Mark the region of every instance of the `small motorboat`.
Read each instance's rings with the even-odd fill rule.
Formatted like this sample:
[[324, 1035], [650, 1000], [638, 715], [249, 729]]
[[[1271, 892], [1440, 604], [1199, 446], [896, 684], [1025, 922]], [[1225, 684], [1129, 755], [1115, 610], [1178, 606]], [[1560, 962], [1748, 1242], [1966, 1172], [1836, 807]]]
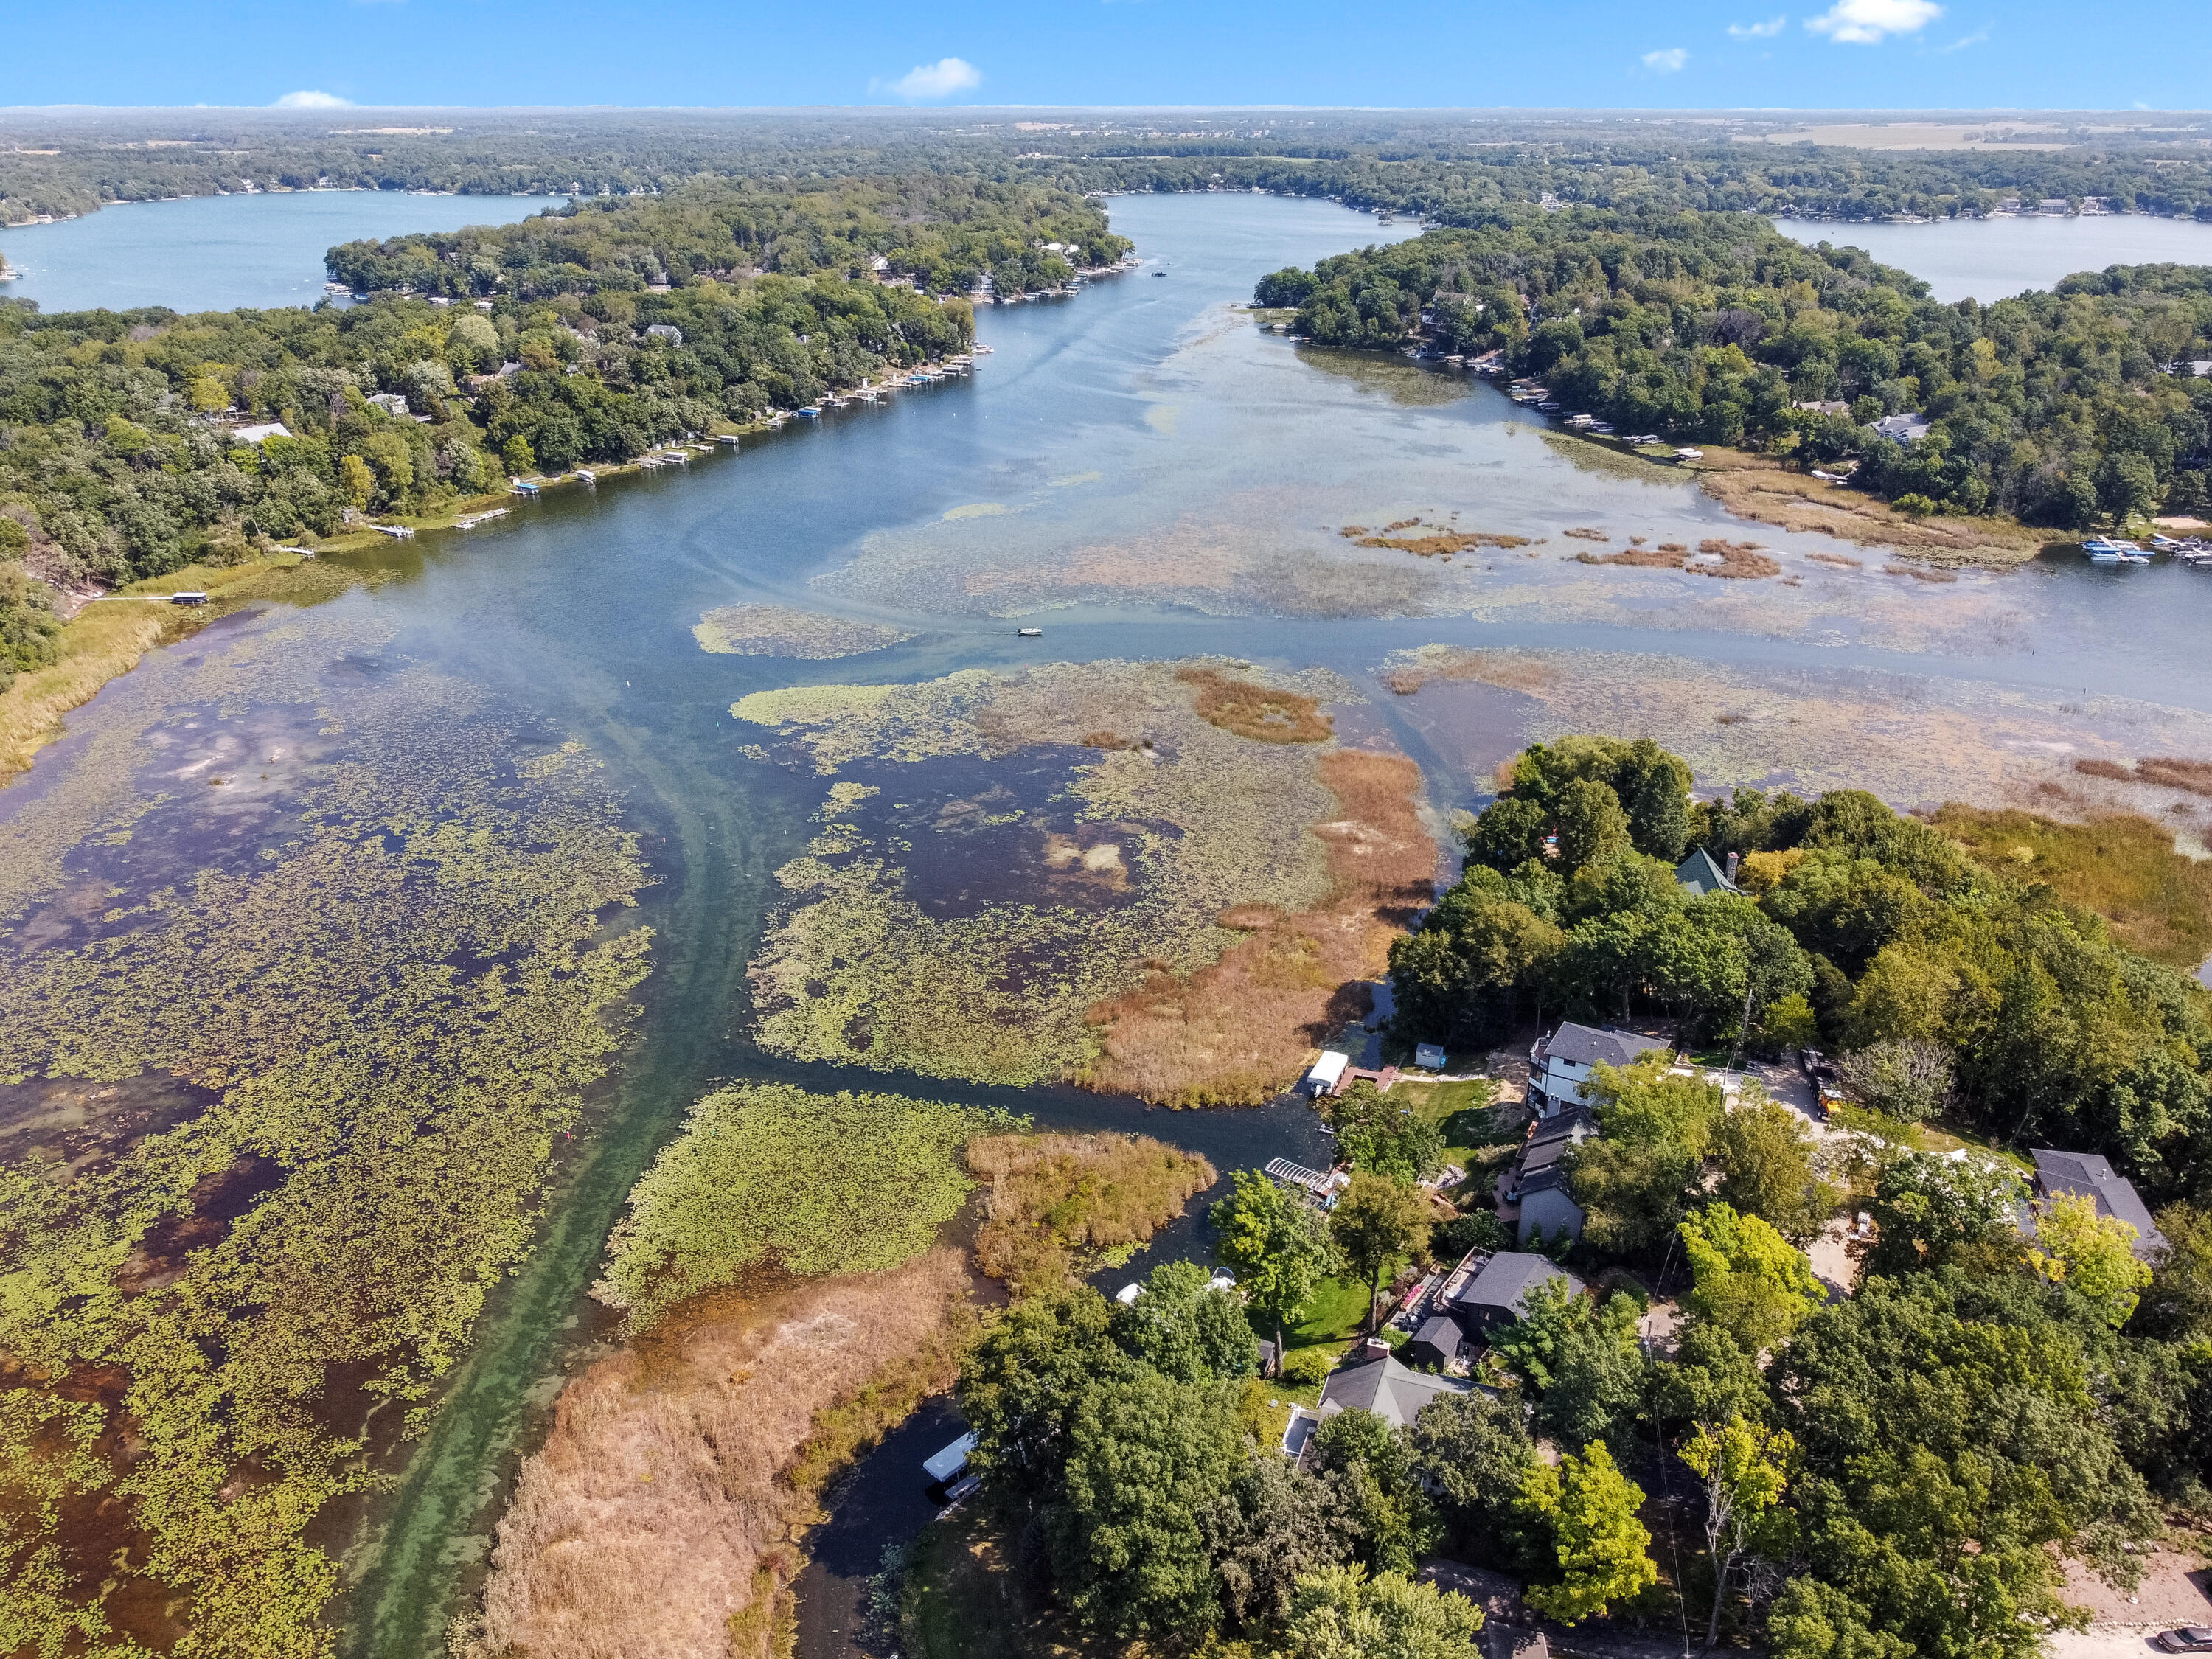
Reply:
[[1018, 638], [1036, 638], [1042, 637], [1043, 630], [1039, 627], [1023, 627], [1017, 629]]

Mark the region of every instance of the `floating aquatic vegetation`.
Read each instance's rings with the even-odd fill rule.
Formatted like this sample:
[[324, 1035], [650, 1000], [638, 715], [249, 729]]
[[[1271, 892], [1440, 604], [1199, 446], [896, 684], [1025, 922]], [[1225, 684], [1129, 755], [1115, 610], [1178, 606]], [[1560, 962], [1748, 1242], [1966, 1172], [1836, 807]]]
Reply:
[[[1703, 786], [1783, 785], [1807, 793], [1840, 788], [1866, 788], [1900, 808], [1957, 799], [1984, 806], [2019, 805], [2073, 817], [2104, 805], [2163, 811], [2147, 778], [2069, 799], [2061, 787], [2077, 757], [2107, 759], [2148, 750], [2212, 752], [2212, 718], [2195, 711], [2119, 697], [2066, 698], [1960, 680], [1858, 672], [1765, 669], [1659, 654], [1467, 649], [1432, 645], [1394, 654], [1383, 666], [1383, 683], [1404, 695], [1458, 683], [1486, 685], [1529, 696], [1521, 741], [1594, 731], [1653, 737], [1691, 761]], [[1413, 714], [1445, 749], [1459, 746], [1464, 719], [1446, 704], [1425, 715], [1416, 703]]]
[[976, 1134], [1012, 1127], [1002, 1115], [887, 1094], [811, 1093], [793, 1086], [755, 1081], [718, 1091], [694, 1104], [682, 1134], [662, 1151], [630, 1194], [630, 1209], [609, 1237], [607, 1268], [593, 1295], [625, 1312], [632, 1333], [648, 1329], [666, 1309], [705, 1291], [734, 1285], [748, 1269], [769, 1263], [793, 1278], [890, 1270], [925, 1253], [973, 1186], [960, 1170], [959, 1149]]
[[1434, 407], [1458, 402], [1468, 397], [1472, 384], [1465, 379], [1401, 359], [1372, 352], [1301, 346], [1296, 355], [1298, 364], [1334, 379], [1348, 381], [1363, 392], [1379, 394], [1401, 407]]
[[915, 1070], [927, 1075], [1025, 1084], [1083, 1069], [1099, 1048], [1089, 1012], [1134, 981], [1147, 961], [1186, 974], [1212, 962], [1235, 936], [1214, 919], [1243, 903], [1310, 909], [1332, 890], [1328, 846], [1309, 828], [1331, 818], [1334, 801], [1319, 773], [1322, 743], [1273, 741], [1274, 729], [1328, 731], [1317, 705], [1356, 696], [1331, 675], [1267, 679], [1212, 665], [1189, 665], [1229, 689], [1255, 688], [1285, 716], [1271, 720], [1255, 700], [1247, 723], [1270, 734], [1260, 742], [1200, 717], [1200, 689], [1170, 663], [1042, 666], [1013, 677], [971, 670], [916, 686], [794, 688], [748, 696], [732, 709], [739, 720], [777, 730], [783, 753], [836, 780], [809, 851], [777, 873], [790, 898], [751, 967], [763, 1045], [795, 1057]]
[[[0, 1340], [34, 1399], [66, 1398], [98, 1440], [58, 1471], [71, 1501], [0, 1537], [0, 1576], [12, 1583], [79, 1517], [100, 1510], [106, 1547], [89, 1556], [95, 1577], [64, 1585], [76, 1628], [90, 1638], [153, 1643], [178, 1655], [328, 1652], [333, 1635], [317, 1623], [338, 1570], [306, 1530], [330, 1498], [378, 1483], [364, 1448], [421, 1425], [435, 1382], [460, 1358], [487, 1291], [527, 1249], [557, 1140], [579, 1127], [645, 970], [646, 934], [605, 927], [646, 880], [635, 847], [588, 756], [499, 709], [481, 690], [380, 659], [352, 624], [325, 612], [217, 624], [202, 635], [193, 667], [159, 657], [112, 689], [88, 742], [46, 788], [15, 803], [9, 832], [31, 854], [8, 875], [9, 933], [0, 942], [0, 1077], [121, 1087], [170, 1078], [190, 1092], [116, 1116], [95, 1156], [0, 1165], [0, 1239], [6, 1240]], [[58, 1430], [18, 1411], [0, 1420], [0, 1468], [45, 1454]], [[35, 1646], [65, 1629], [52, 1607], [24, 1637]]]
[[702, 650], [714, 653], [775, 656], [805, 659], [827, 659], [884, 649], [915, 638], [915, 631], [888, 624], [772, 605], [748, 604], [720, 607], [706, 613], [692, 630]]

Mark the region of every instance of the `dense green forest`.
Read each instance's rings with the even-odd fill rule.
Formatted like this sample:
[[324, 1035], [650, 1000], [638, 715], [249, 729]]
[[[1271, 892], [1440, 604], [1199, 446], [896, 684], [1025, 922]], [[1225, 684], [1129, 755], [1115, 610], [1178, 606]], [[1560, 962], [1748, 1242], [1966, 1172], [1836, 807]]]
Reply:
[[[866, 279], [881, 258], [890, 273], [914, 278], [928, 291], [967, 294], [987, 272], [1001, 292], [1025, 291], [1064, 284], [1076, 266], [1103, 266], [1133, 246], [1108, 230], [1105, 214], [1097, 204], [1055, 190], [921, 173], [897, 179], [855, 179], [805, 187], [701, 179], [665, 197], [595, 200], [512, 225], [344, 244], [329, 253], [331, 275], [362, 292], [397, 289], [459, 298], [623, 293], [760, 273]], [[1076, 248], [1073, 262], [1042, 245]]]
[[[0, 306], [0, 678], [52, 659], [49, 585], [113, 585], [199, 562], [237, 562], [273, 538], [337, 532], [348, 511], [420, 514], [496, 487], [511, 473], [628, 459], [658, 441], [745, 419], [966, 347], [974, 331], [969, 305], [871, 279], [878, 252], [936, 287], [963, 290], [979, 268], [1000, 272], [1008, 286], [1066, 280], [1067, 263], [1036, 245], [1054, 240], [1099, 260], [1126, 250], [1096, 206], [1055, 191], [924, 179], [860, 182], [803, 193], [708, 183], [495, 230], [335, 249], [331, 266], [375, 287], [415, 286], [363, 306], [179, 315], [165, 309], [42, 315], [27, 304]], [[230, 441], [226, 419], [283, 422], [290, 433], [253, 446]], [[432, 304], [437, 291], [488, 295], [482, 306]], [[369, 402], [380, 393], [404, 398], [404, 415]]]
[[[1467, 830], [1468, 872], [1391, 958], [1401, 1029], [1422, 1041], [1492, 1041], [1534, 1012], [1594, 1018], [1662, 1013], [1683, 1019], [1692, 1041], [1772, 1052], [1806, 1044], [1872, 1055], [1866, 1089], [1900, 1119], [1939, 1109], [2004, 1140], [2045, 1139], [2105, 1153], [2154, 1196], [2212, 1203], [2212, 1015], [2202, 988], [2121, 942], [2105, 918], [2062, 899], [2036, 860], [1978, 862], [1939, 826], [1896, 814], [1868, 794], [1843, 791], [1812, 801], [1749, 791], [1686, 809], [1686, 766], [1651, 743], [1571, 738], [1523, 754], [1512, 784]], [[1673, 865], [1692, 846], [1743, 857], [1742, 893], [1693, 896], [1676, 882]]]
[[[1820, 464], [1861, 456], [1860, 482], [1907, 505], [1965, 513], [1999, 512], [2069, 529], [2160, 506], [2180, 511], [2212, 504], [2212, 382], [2160, 373], [2160, 362], [2212, 356], [2212, 268], [2119, 267], [1993, 304], [1935, 302], [1923, 283], [1847, 248], [1802, 246], [1750, 215], [1519, 210], [1477, 228], [1444, 229], [1266, 277], [1255, 293], [1261, 304], [1298, 306], [1297, 331], [1321, 343], [1389, 349], [1421, 330], [1425, 311], [1447, 350], [1504, 349], [1516, 373], [1540, 375], [1560, 399], [1630, 430], [1792, 452]], [[1933, 428], [1909, 447], [1875, 436], [1866, 423], [1899, 412], [1924, 413]], [[1821, 400], [1849, 404], [1849, 415], [1813, 413], [1794, 405]]]

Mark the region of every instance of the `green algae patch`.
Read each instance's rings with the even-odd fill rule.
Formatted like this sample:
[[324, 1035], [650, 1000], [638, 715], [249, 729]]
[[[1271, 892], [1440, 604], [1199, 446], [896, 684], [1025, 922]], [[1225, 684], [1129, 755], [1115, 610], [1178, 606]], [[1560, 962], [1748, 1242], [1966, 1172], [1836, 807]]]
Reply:
[[693, 1106], [681, 1137], [663, 1150], [630, 1194], [630, 1210], [610, 1235], [607, 1271], [592, 1292], [602, 1303], [625, 1310], [628, 1329], [641, 1333], [678, 1302], [735, 1284], [748, 1269], [769, 1265], [794, 1278], [888, 1271], [924, 1254], [974, 1187], [960, 1165], [960, 1149], [974, 1136], [1018, 1128], [1005, 1114], [873, 1092], [814, 1093], [787, 1085], [748, 1082], [708, 1095]]
[[721, 607], [706, 613], [691, 631], [702, 650], [711, 653], [774, 656], [803, 659], [830, 659], [884, 649], [915, 638], [913, 629], [773, 605], [749, 604]]
[[1197, 708], [1202, 686], [1236, 684], [1315, 708], [1355, 695], [1331, 675], [1266, 678], [1226, 664], [1047, 665], [1015, 676], [970, 670], [915, 686], [813, 686], [755, 694], [733, 707], [738, 719], [777, 732], [769, 755], [831, 780], [809, 849], [777, 872], [787, 896], [750, 969], [763, 1048], [791, 1057], [1017, 1085], [1084, 1073], [1101, 1050], [1094, 1010], [1151, 972], [1189, 973], [1212, 962], [1238, 936], [1217, 920], [1239, 905], [1310, 908], [1331, 890], [1328, 847], [1312, 830], [1335, 810], [1320, 768], [1334, 741], [1263, 741], [1208, 722]]
[[319, 1622], [339, 1571], [309, 1529], [332, 1498], [381, 1487], [379, 1458], [425, 1425], [434, 1389], [463, 1356], [487, 1292], [528, 1249], [562, 1141], [589, 1129], [586, 1103], [629, 1025], [631, 994], [645, 975], [647, 934], [611, 926], [647, 881], [632, 838], [589, 755], [466, 685], [414, 669], [328, 611], [210, 634], [191, 668], [163, 656], [110, 690], [88, 743], [11, 823], [32, 854], [12, 872], [0, 957], [0, 1079], [22, 1088], [172, 1080], [187, 1097], [174, 1111], [50, 1129], [0, 1168], [0, 1346], [16, 1367], [0, 1429], [0, 1469], [38, 1466], [59, 1498], [15, 1506], [0, 1540], [0, 1577], [52, 1590], [21, 1639], [123, 1652], [132, 1641], [181, 1655], [330, 1653], [336, 1636]]

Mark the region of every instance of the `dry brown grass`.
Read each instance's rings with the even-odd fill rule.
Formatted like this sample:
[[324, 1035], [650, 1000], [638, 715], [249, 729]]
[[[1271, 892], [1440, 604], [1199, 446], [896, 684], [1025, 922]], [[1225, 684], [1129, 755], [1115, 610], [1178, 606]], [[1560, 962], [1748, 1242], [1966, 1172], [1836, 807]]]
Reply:
[[2212, 797], [2212, 762], [2170, 757], [2148, 757], [2136, 761], [2136, 775], [2141, 781], [2202, 796]]
[[1805, 556], [1808, 561], [1840, 568], [1863, 568], [1863, 561], [1846, 556], [1825, 552], [1814, 551]]
[[[1485, 651], [1455, 651], [1413, 664], [1394, 668], [1381, 676], [1384, 684], [1398, 695], [1411, 695], [1432, 680], [1481, 682], [1504, 689], [1536, 694], [1551, 688], [1558, 677], [1551, 664], [1540, 658], [1516, 652]], [[1511, 786], [1513, 763], [1510, 760], [1499, 763], [1497, 776], [1500, 790]]]
[[2073, 763], [2075, 770], [2085, 775], [2122, 782], [2133, 782], [2136, 781], [2135, 773], [2126, 766], [2113, 761], [2094, 757], [2076, 758]]
[[647, 1340], [596, 1364], [562, 1391], [547, 1444], [525, 1463], [503, 1521], [477, 1628], [456, 1633], [455, 1653], [467, 1659], [761, 1659], [790, 1628], [789, 1582], [802, 1565], [796, 1538], [818, 1515], [814, 1498], [823, 1482], [927, 1394], [950, 1385], [963, 1321], [965, 1273], [958, 1251], [943, 1248], [889, 1273], [818, 1280], [750, 1301], [722, 1297], [675, 1318]]
[[1814, 531], [1863, 545], [1886, 546], [1940, 562], [1992, 565], [2014, 565], [2035, 556], [2043, 544], [2040, 536], [2007, 519], [1934, 516], [1913, 520], [1869, 495], [1787, 470], [1773, 458], [1708, 446], [1706, 465], [1699, 470], [1699, 487], [1736, 515], [1794, 531]]
[[1206, 1160], [1146, 1137], [1123, 1135], [1012, 1134], [977, 1138], [964, 1152], [968, 1169], [988, 1187], [975, 1249], [981, 1269], [1024, 1296], [1074, 1281], [1097, 1269], [1110, 1252], [1151, 1240], [1158, 1227], [1179, 1214], [1190, 1197], [1213, 1184], [1217, 1172]]
[[1682, 568], [1687, 549], [1676, 545], [1670, 550], [1636, 547], [1603, 555], [1583, 551], [1574, 556], [1577, 562], [1589, 565], [1619, 566], [1644, 568]]
[[[1380, 532], [1370, 532], [1363, 526], [1345, 526], [1339, 533], [1360, 546], [1411, 553], [1422, 557], [1447, 556], [1474, 548], [1486, 546], [1510, 550], [1530, 545], [1529, 538], [1497, 532], [1464, 532], [1442, 526], [1425, 526], [1417, 518], [1391, 523]], [[1429, 529], [1429, 535], [1406, 537], [1401, 532], [1420, 528]], [[1587, 534], [1591, 532], [1569, 532], [1572, 534]]]
[[1325, 741], [1334, 734], [1333, 722], [1319, 712], [1318, 698], [1233, 678], [1212, 668], [1189, 667], [1178, 671], [1177, 679], [1192, 687], [1196, 695], [1195, 711], [1208, 724], [1255, 741], [1281, 744], [1302, 744]]
[[1327, 904], [1255, 928], [1210, 965], [1186, 977], [1158, 968], [1135, 988], [1095, 1007], [1091, 1018], [1101, 1030], [1103, 1053], [1078, 1079], [1089, 1086], [1176, 1106], [1260, 1103], [1296, 1079], [1310, 1048], [1365, 1008], [1366, 992], [1354, 982], [1374, 977], [1386, 967], [1389, 942], [1431, 898], [1437, 849], [1417, 817], [1419, 769], [1402, 757], [1345, 750], [1322, 757], [1321, 777], [1338, 798], [1340, 816], [1314, 830], [1328, 846], [1334, 889]]
[[1952, 572], [1921, 566], [1905, 565], [1891, 562], [1883, 566], [1884, 574], [1904, 576], [1924, 582], [1937, 584], [1952, 584], [1958, 580], [1957, 575]]
[[1565, 537], [1600, 542], [1610, 541], [1610, 532], [1599, 528], [1583, 526], [1566, 529], [1563, 533]]

